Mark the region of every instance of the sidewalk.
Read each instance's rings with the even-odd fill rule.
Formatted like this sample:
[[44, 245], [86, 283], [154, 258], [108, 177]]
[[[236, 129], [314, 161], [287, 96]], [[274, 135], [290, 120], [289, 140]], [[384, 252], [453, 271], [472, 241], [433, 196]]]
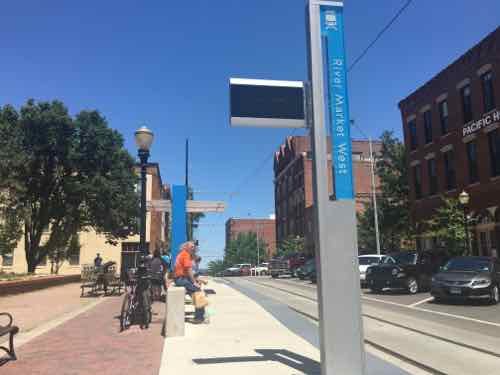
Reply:
[[214, 283], [208, 287], [215, 289], [217, 294], [209, 296], [211, 307], [215, 312], [208, 325], [186, 325], [186, 336], [177, 338], [166, 338], [164, 347], [160, 375], [182, 374], [197, 375], [224, 375], [287, 374], [319, 374], [319, 351], [306, 341], [291, 332], [255, 302], [226, 285], [219, 283]]
[[[102, 301], [94, 307], [51, 329], [47, 332], [30, 340], [16, 349], [18, 360], [9, 362], [0, 367], [0, 374], [5, 375], [17, 375], [21, 374], [40, 375], [85, 375], [92, 374], [121, 375], [126, 374], [149, 375], [158, 374], [163, 344], [163, 339], [161, 332], [164, 314], [164, 304], [156, 302], [153, 307], [154, 312], [153, 321], [148, 330], [142, 330], [135, 326], [124, 332], [119, 334], [119, 317], [123, 295], [113, 297], [99, 297]], [[37, 306], [29, 305], [33, 314], [37, 314]]]
[[21, 334], [26, 333], [43, 324], [76, 310], [94, 303], [96, 298], [80, 298], [80, 283], [71, 283], [60, 286], [56, 286], [21, 294], [9, 295], [0, 297], [0, 311], [8, 312], [12, 314], [16, 325], [19, 326]]
[[[210, 317], [210, 325], [186, 325], [185, 337], [167, 338], [164, 345], [159, 375], [183, 374], [196, 375], [253, 375], [257, 374], [290, 375], [305, 374], [309, 375], [320, 374], [317, 324], [311, 321], [280, 303], [260, 295], [249, 293], [232, 284], [232, 287], [222, 282], [212, 282], [210, 288], [216, 289], [216, 294], [209, 296], [210, 308], [215, 310], [215, 314]], [[370, 349], [367, 353], [367, 375], [383, 375], [428, 374], [394, 359], [389, 364], [386, 354]]]

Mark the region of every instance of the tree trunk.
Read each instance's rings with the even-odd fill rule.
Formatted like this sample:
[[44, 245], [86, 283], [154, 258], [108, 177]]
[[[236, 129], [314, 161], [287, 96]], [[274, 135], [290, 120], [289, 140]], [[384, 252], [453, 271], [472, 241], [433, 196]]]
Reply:
[[25, 251], [27, 266], [28, 273], [33, 274], [35, 273], [37, 265], [39, 264], [39, 259], [37, 256], [39, 252], [38, 245], [33, 242], [33, 238], [30, 238], [30, 233], [28, 225], [25, 225], [25, 231], [24, 235], [25, 241]]

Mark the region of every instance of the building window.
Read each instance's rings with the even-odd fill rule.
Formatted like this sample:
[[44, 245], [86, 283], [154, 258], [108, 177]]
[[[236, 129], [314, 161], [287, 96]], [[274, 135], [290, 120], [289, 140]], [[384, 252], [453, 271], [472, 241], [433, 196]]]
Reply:
[[496, 129], [488, 133], [489, 150], [490, 154], [491, 175], [496, 176], [500, 175], [500, 135], [498, 129]]
[[438, 187], [437, 180], [436, 162], [434, 158], [427, 160], [428, 179], [429, 181], [429, 195], [435, 195], [437, 192]]
[[412, 150], [415, 150], [418, 146], [418, 142], [416, 125], [416, 121], [414, 120], [413, 120], [408, 123], [409, 130], [411, 151]]
[[482, 89], [483, 93], [484, 111], [488, 112], [494, 109], [495, 107], [494, 91], [493, 84], [493, 75], [491, 71], [489, 71], [481, 76]]
[[413, 171], [414, 183], [415, 193], [416, 199], [418, 199], [422, 198], [421, 179], [421, 165], [417, 165], [413, 167]]
[[11, 251], [8, 253], [4, 253], [2, 257], [3, 260], [2, 265], [4, 267], [8, 267], [13, 266], [13, 258], [14, 260], [13, 252]]
[[478, 181], [478, 174], [477, 151], [477, 146], [475, 141], [472, 141], [466, 144], [469, 169], [469, 182], [470, 184], [474, 183]]
[[473, 117], [472, 109], [471, 92], [470, 85], [467, 85], [461, 89], [460, 92], [462, 104], [462, 109], [463, 113], [464, 123], [467, 123], [471, 121]]
[[424, 127], [425, 139], [425, 143], [427, 144], [432, 142], [432, 130], [431, 111], [429, 110], [424, 112]]
[[441, 134], [444, 135], [448, 133], [448, 120], [449, 114], [448, 109], [448, 105], [446, 100], [444, 100], [439, 103], [439, 114], [440, 118]]
[[451, 150], [443, 154], [444, 160], [445, 177], [446, 183], [446, 188], [447, 190], [451, 190], [456, 188], [456, 176], [454, 158], [454, 154], [452, 150]]

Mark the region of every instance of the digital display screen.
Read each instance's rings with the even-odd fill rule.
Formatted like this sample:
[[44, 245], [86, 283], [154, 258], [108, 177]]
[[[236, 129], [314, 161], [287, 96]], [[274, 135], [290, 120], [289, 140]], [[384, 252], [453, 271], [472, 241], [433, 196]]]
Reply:
[[231, 117], [265, 118], [299, 120], [304, 120], [304, 100], [302, 87], [262, 86], [257, 85], [231, 84], [230, 94]]

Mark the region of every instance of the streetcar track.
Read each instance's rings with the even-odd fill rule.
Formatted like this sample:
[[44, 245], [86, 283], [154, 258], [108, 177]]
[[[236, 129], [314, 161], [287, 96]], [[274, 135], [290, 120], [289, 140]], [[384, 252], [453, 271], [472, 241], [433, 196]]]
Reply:
[[[418, 334], [466, 349], [474, 351], [497, 358], [500, 358], [500, 354], [494, 352], [489, 350], [476, 347], [468, 344], [443, 337], [410, 327], [368, 314], [362, 313], [363, 317], [373, 320]], [[364, 339], [365, 343], [377, 349], [423, 370], [439, 375], [446, 374], [445, 373], [397, 352], [371, 340]], [[282, 287], [252, 280], [244, 279], [249, 283], [283, 292], [312, 302], [317, 303], [317, 298], [310, 297], [297, 292], [288, 290]], [[303, 311], [287, 304], [290, 309], [316, 322], [319, 322], [318, 317]], [[232, 281], [226, 280], [230, 283], [234, 283]], [[290, 285], [292, 283], [286, 283]]]

